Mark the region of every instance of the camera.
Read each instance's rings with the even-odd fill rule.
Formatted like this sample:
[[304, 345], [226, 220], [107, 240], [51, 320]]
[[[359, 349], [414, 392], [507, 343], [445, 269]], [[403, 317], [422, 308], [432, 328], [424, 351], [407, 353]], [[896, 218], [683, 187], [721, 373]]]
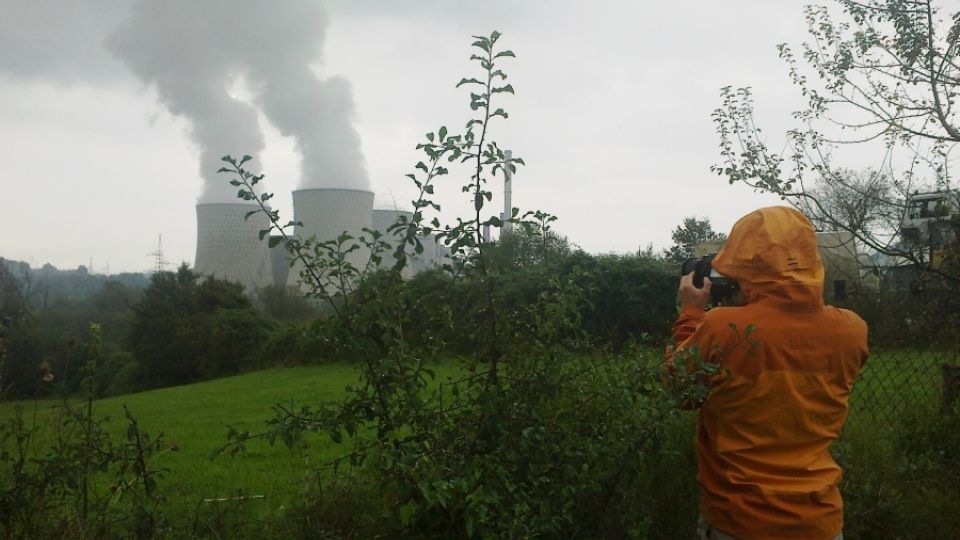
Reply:
[[731, 305], [739, 289], [739, 285], [735, 281], [720, 274], [713, 269], [712, 262], [717, 253], [711, 253], [699, 258], [690, 258], [684, 261], [681, 267], [681, 277], [694, 272], [693, 281], [694, 287], [703, 288], [704, 284], [704, 278], [709, 277], [711, 282], [710, 303], [715, 306]]

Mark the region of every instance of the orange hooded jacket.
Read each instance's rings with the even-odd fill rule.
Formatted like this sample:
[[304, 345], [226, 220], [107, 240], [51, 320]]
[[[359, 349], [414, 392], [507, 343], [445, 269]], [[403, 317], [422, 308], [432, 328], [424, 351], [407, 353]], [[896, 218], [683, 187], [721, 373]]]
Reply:
[[713, 260], [714, 270], [738, 282], [747, 305], [704, 310], [691, 306], [684, 307], [672, 331], [677, 351], [697, 349], [703, 360], [718, 363], [726, 374], [719, 376], [699, 412], [696, 440], [701, 515], [713, 528], [739, 539], [832, 539], [843, 530], [842, 502], [838, 487], [842, 473], [828, 451], [830, 444], [840, 433], [847, 416], [847, 401], [854, 381], [867, 358], [867, 325], [853, 312], [824, 305], [822, 295], [824, 273], [812, 225], [802, 214], [788, 207], [770, 207], [750, 213], [735, 224], [726, 243]]

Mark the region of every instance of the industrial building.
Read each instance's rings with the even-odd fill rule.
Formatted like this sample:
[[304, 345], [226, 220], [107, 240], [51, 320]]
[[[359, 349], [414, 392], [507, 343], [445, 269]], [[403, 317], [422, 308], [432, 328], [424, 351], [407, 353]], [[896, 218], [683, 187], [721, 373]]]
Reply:
[[[261, 212], [245, 217], [252, 210], [258, 210], [260, 206], [244, 203], [197, 204], [197, 248], [194, 267], [199, 273], [241, 283], [248, 292], [273, 284], [297, 286], [302, 264], [297, 262], [291, 267], [288, 253], [282, 243], [270, 250], [266, 238], [260, 240], [259, 232], [270, 227], [267, 217]], [[393, 262], [393, 252], [399, 239], [387, 231], [399, 219], [412, 220], [411, 212], [393, 209], [373, 209], [374, 193], [366, 190], [330, 188], [326, 189], [302, 189], [293, 192], [294, 221], [303, 224], [295, 226], [294, 235], [304, 239], [314, 237], [321, 242], [335, 240], [346, 231], [360, 247], [347, 256], [347, 261], [362, 271], [371, 253], [358, 240], [364, 229], [379, 231], [391, 248], [383, 253], [380, 268], [389, 268]], [[424, 248], [423, 253], [411, 257], [401, 276], [408, 279], [420, 271], [441, 266], [450, 257], [450, 250], [436, 239], [435, 235], [420, 238]]]
[[248, 291], [270, 284], [273, 280], [270, 251], [267, 242], [259, 240], [259, 231], [270, 227], [267, 217], [261, 211], [245, 219], [250, 211], [259, 210], [259, 205], [242, 203], [206, 203], [196, 205], [197, 219], [197, 238], [194, 268], [198, 273], [240, 283]]

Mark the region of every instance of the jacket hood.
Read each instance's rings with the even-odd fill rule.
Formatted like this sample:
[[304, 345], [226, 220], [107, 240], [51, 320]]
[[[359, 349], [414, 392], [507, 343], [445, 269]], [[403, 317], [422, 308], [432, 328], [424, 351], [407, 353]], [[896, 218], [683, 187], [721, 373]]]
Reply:
[[797, 210], [787, 207], [768, 207], [754, 211], [737, 221], [724, 245], [713, 259], [712, 266], [717, 272], [738, 282], [747, 303], [764, 303], [791, 310], [815, 310], [823, 305], [823, 291], [824, 271], [819, 252], [814, 228], [810, 221]]

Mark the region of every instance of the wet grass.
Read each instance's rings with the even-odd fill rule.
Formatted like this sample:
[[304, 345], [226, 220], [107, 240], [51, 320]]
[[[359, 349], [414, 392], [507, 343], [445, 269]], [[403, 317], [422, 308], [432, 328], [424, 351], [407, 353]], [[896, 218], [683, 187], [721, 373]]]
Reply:
[[[225, 444], [229, 424], [239, 430], [262, 431], [274, 404], [312, 405], [346, 396], [345, 386], [358, 384], [359, 374], [353, 365], [330, 364], [267, 370], [188, 385], [155, 390], [94, 401], [94, 416], [110, 418], [109, 429], [121, 438], [126, 425], [122, 406], [127, 406], [144, 431], [152, 435], [163, 432], [166, 448], [154, 459], [153, 466], [168, 469], [160, 483], [165, 500], [164, 511], [172, 519], [196, 514], [195, 509], [218, 504], [203, 500], [259, 496], [245, 501], [246, 510], [254, 519], [281, 512], [293, 502], [301, 499], [309, 479], [308, 470], [347, 453], [348, 446], [333, 443], [328, 437], [311, 437], [308, 451], [292, 450], [280, 443], [272, 446], [255, 440], [242, 453], [211, 458], [212, 453]], [[62, 401], [44, 400], [0, 403], [0, 420], [11, 417], [18, 406], [29, 423], [35, 415], [41, 428]], [[436, 367], [438, 382], [458, 372], [454, 364]], [[36, 447], [42, 447], [45, 440], [41, 436]], [[43, 436], [52, 436], [48, 429]]]

